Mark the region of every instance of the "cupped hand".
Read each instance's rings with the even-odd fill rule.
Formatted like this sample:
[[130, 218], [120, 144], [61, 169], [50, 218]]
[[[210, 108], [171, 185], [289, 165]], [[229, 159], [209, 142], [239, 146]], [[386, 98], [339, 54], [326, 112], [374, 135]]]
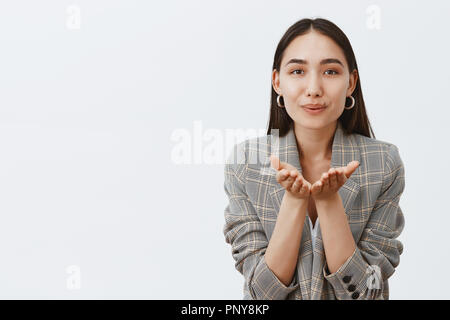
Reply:
[[321, 179], [315, 182], [311, 187], [311, 196], [316, 200], [321, 200], [329, 198], [335, 195], [342, 186], [358, 167], [360, 163], [357, 161], [351, 161], [347, 166], [343, 167], [335, 168], [331, 168], [326, 172], [322, 174]]
[[310, 195], [311, 188], [311, 184], [300, 174], [296, 168], [288, 163], [280, 161], [278, 157], [271, 155], [270, 159], [271, 161], [271, 165], [276, 171], [277, 169], [276, 178], [277, 182], [284, 187], [289, 194], [296, 198], [301, 199], [308, 199]]

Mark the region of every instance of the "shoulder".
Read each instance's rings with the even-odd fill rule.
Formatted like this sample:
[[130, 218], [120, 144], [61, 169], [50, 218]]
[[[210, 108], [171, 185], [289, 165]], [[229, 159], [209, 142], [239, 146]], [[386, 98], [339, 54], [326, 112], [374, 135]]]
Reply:
[[243, 177], [245, 175], [247, 168], [249, 164], [255, 164], [263, 158], [269, 157], [269, 151], [270, 135], [263, 135], [265, 136], [260, 136], [246, 139], [240, 142], [235, 143], [230, 149], [227, 154], [225, 165], [225, 169], [230, 169], [234, 171], [239, 177]]
[[242, 165], [251, 164], [257, 157], [266, 156], [269, 154], [270, 139], [270, 135], [265, 135], [246, 139], [240, 142], [234, 144], [231, 149], [228, 153], [226, 161], [226, 165]]
[[352, 134], [355, 143], [360, 155], [360, 165], [355, 178], [363, 189], [365, 193], [370, 195], [370, 205], [366, 207], [377, 207], [376, 202], [390, 201], [394, 198], [399, 196], [403, 191], [405, 187], [405, 174], [403, 162], [400, 155], [398, 147], [393, 143], [368, 137], [358, 134]]
[[247, 173], [250, 166], [252, 172], [256, 170], [260, 171], [262, 167], [270, 167], [270, 162], [271, 138], [270, 134], [246, 139], [233, 145], [230, 149], [231, 149], [227, 154], [225, 165], [225, 171], [232, 171], [236, 176], [242, 180], [246, 180]]
[[352, 134], [357, 145], [358, 146], [362, 161], [366, 161], [371, 168], [382, 172], [385, 179], [389, 180], [389, 176], [399, 173], [404, 174], [404, 166], [398, 146], [390, 142], [385, 141], [368, 137], [358, 134]]

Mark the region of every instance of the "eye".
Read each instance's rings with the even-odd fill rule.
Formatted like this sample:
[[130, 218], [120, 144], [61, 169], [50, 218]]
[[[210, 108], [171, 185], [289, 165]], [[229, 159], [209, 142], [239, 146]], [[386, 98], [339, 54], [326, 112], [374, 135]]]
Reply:
[[291, 74], [299, 74], [294, 72], [298, 71], [304, 71], [300, 69], [295, 69], [297, 70], [292, 71]]
[[326, 73], [328, 71], [335, 72], [330, 75], [334, 75], [339, 73], [338, 72], [334, 70], [330, 69], [328, 69], [327, 71], [326, 69]]

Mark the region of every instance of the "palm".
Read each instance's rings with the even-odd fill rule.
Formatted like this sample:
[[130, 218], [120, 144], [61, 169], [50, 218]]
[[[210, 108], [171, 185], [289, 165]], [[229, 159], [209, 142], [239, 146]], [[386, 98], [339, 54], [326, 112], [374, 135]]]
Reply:
[[310, 197], [311, 184], [305, 179], [302, 176], [295, 167], [285, 162], [281, 162], [277, 157], [272, 155], [270, 159], [271, 159], [271, 166], [277, 171], [276, 176], [277, 182], [285, 188], [287, 192], [296, 198], [302, 199], [306, 199]]
[[271, 166], [277, 171], [277, 181], [289, 192], [297, 198], [306, 198], [311, 195], [315, 200], [325, 199], [335, 194], [345, 182], [359, 166], [359, 162], [355, 161], [350, 162], [346, 167], [332, 168], [327, 172], [323, 173], [321, 179], [312, 184], [301, 176], [295, 167], [285, 162], [281, 162], [278, 157], [271, 155]]
[[325, 199], [333, 195], [344, 185], [346, 181], [353, 173], [359, 166], [359, 162], [355, 161], [351, 161], [346, 167], [331, 168], [326, 172], [322, 174], [321, 178], [312, 185], [311, 190], [311, 196], [316, 200]]

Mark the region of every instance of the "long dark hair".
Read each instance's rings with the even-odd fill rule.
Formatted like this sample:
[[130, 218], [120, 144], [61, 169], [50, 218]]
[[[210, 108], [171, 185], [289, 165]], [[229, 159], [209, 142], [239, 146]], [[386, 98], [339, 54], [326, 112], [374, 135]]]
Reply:
[[[280, 66], [284, 51], [288, 46], [296, 37], [304, 34], [313, 29], [334, 40], [337, 45], [342, 48], [346, 58], [350, 73], [356, 69], [358, 73], [357, 83], [352, 95], [355, 100], [355, 106], [348, 110], [346, 108], [337, 121], [340, 121], [344, 130], [347, 134], [352, 133], [357, 133], [369, 137], [376, 138], [366, 113], [365, 105], [361, 88], [359, 73], [354, 53], [351, 44], [346, 36], [340, 28], [330, 21], [322, 18], [310, 19], [306, 18], [298, 21], [289, 28], [280, 40], [275, 52], [272, 70], [276, 69], [280, 73]], [[279, 136], [284, 136], [293, 125], [293, 121], [287, 113], [285, 108], [280, 108], [277, 103], [277, 94], [272, 85], [271, 94], [270, 116], [268, 126], [267, 134], [271, 134], [271, 129], [279, 129]], [[280, 96], [280, 103], [284, 106], [284, 99]]]

